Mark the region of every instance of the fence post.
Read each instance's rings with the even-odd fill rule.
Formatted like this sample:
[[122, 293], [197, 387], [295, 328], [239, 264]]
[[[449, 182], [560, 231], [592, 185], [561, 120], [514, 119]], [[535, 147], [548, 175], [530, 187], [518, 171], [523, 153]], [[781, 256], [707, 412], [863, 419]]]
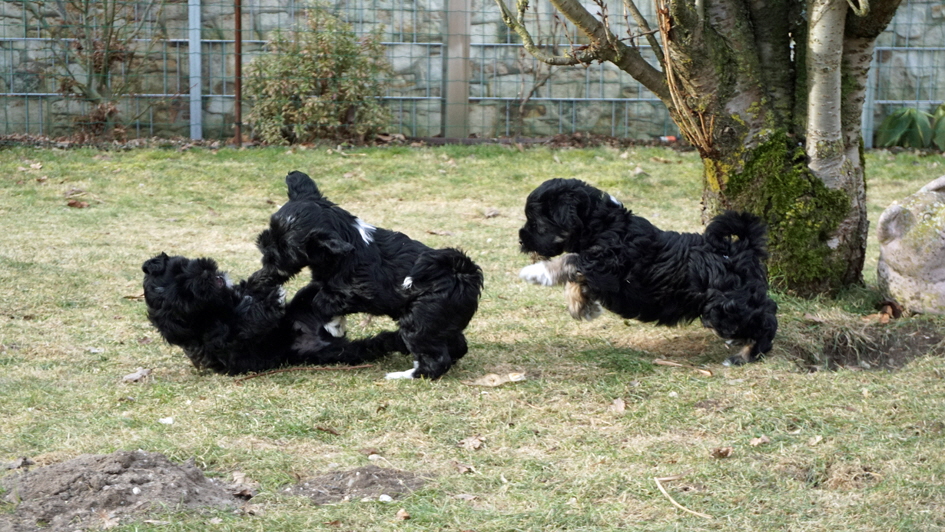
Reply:
[[446, 33], [447, 44], [443, 61], [444, 65], [444, 104], [442, 129], [444, 138], [465, 138], [468, 134], [469, 83], [470, 73], [470, 20], [471, 4], [470, 0], [447, 0]]
[[201, 43], [201, 0], [188, 0], [188, 43], [190, 102], [190, 137], [194, 140], [202, 140], [202, 66]]

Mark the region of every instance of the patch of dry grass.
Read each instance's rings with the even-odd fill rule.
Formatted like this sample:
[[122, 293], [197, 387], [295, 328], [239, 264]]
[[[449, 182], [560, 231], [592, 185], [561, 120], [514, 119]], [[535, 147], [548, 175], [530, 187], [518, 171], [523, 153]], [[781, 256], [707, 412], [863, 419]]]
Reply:
[[[567, 316], [560, 291], [524, 285], [516, 274], [528, 260], [516, 250], [524, 196], [548, 177], [579, 177], [602, 187], [663, 228], [699, 231], [700, 162], [695, 154], [656, 149], [518, 150], [484, 146], [337, 152], [279, 149], [103, 152], [8, 149], [0, 153], [0, 298], [3, 308], [0, 324], [0, 462], [26, 455], [44, 465], [85, 453], [142, 448], [182, 461], [192, 456], [209, 473], [227, 477], [241, 471], [259, 483], [261, 515], [220, 515], [223, 530], [669, 530], [942, 530], [945, 457], [943, 384], [945, 365], [941, 357], [922, 357], [896, 372], [854, 371], [810, 372], [796, 364], [799, 353], [823, 350], [825, 329], [854, 331], [877, 298], [868, 289], [854, 290], [837, 301], [800, 301], [778, 293], [782, 328], [769, 361], [743, 368], [724, 368], [718, 363], [728, 355], [722, 343], [696, 325], [661, 329], [608, 316], [583, 324]], [[385, 382], [382, 375], [410, 364], [397, 355], [365, 370], [286, 373], [243, 381], [195, 372], [180, 351], [162, 343], [143, 316], [140, 263], [156, 253], [211, 256], [238, 278], [247, 275], [259, 265], [253, 241], [285, 194], [282, 177], [293, 168], [311, 172], [326, 195], [371, 223], [405, 232], [433, 246], [461, 246], [482, 266], [487, 280], [479, 312], [468, 330], [470, 353], [440, 382]], [[315, 507], [283, 491], [298, 479], [372, 463], [432, 477], [424, 488], [393, 504], [359, 502]], [[880, 152], [868, 155], [872, 221], [894, 197], [905, 196], [942, 173], [944, 158]], [[205, 530], [206, 515], [173, 514], [172, 525], [127, 524], [118, 530]], [[526, 381], [481, 389], [461, 383], [489, 373], [525, 372]], [[712, 516], [709, 520], [676, 509], [652, 479], [681, 475], [663, 486], [684, 507]], [[122, 384], [121, 377], [140, 367], [153, 368], [153, 378], [141, 384]], [[657, 357], [706, 367], [712, 378], [688, 369], [653, 365]], [[379, 318], [352, 331], [356, 336], [392, 326], [390, 319]], [[866, 280], [875, 279], [876, 244], [871, 240]], [[459, 441], [478, 434], [484, 442], [479, 449], [462, 448]], [[729, 458], [713, 458], [713, 449], [732, 447]], [[69, 208], [69, 198], [88, 202], [88, 208]], [[409, 522], [395, 519], [399, 507], [410, 512]]]

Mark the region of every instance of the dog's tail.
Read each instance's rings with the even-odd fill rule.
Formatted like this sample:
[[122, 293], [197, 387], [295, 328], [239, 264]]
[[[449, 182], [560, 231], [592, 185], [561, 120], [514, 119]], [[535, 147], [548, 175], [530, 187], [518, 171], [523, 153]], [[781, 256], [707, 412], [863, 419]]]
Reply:
[[409, 275], [404, 281], [404, 288], [412, 293], [435, 292], [458, 292], [475, 299], [479, 298], [484, 282], [483, 273], [480, 267], [476, 264], [462, 251], [454, 248], [445, 248], [427, 251], [420, 256], [412, 267]]
[[749, 251], [760, 260], [765, 260], [767, 256], [767, 231], [766, 227], [759, 217], [747, 212], [727, 211], [711, 220], [705, 231], [704, 236], [707, 242], [721, 254], [732, 256], [743, 252]]

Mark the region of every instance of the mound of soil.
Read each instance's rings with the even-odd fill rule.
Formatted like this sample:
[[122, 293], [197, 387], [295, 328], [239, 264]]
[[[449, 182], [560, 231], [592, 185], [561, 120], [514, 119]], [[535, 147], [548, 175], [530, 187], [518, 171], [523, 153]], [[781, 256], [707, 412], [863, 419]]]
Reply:
[[799, 361], [810, 369], [822, 369], [835, 370], [839, 369], [894, 370], [900, 369], [913, 360], [922, 356], [945, 356], [945, 334], [933, 323], [917, 320], [903, 320], [886, 325], [882, 324], [871, 324], [860, 328], [842, 327], [826, 327], [823, 331], [823, 350], [819, 353], [797, 353]]
[[18, 504], [12, 514], [0, 515], [0, 532], [42, 531], [68, 531], [115, 526], [125, 517], [155, 509], [174, 509], [208, 507], [237, 509], [243, 502], [228, 487], [207, 478], [190, 460], [182, 465], [171, 462], [163, 454], [140, 451], [120, 451], [107, 455], [82, 455], [74, 459], [6, 477], [2, 483], [7, 492], [5, 500]]
[[384, 494], [393, 499], [422, 487], [426, 479], [409, 472], [383, 468], [372, 465], [352, 470], [327, 473], [301, 482], [285, 490], [289, 494], [307, 497], [317, 504], [327, 504], [339, 502], [369, 500], [378, 500]]

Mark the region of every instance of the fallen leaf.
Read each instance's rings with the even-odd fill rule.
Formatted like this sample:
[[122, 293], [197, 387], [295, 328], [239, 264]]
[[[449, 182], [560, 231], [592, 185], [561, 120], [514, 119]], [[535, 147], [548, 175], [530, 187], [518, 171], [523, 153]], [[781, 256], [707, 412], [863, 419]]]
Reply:
[[426, 232], [429, 234], [440, 236], [452, 236], [453, 234], [452, 232], [444, 230], [427, 230]]
[[505, 375], [501, 375], [490, 373], [471, 381], [461, 381], [462, 384], [474, 386], [497, 387], [510, 382], [516, 382], [523, 381], [527, 378], [524, 373], [510, 373]]
[[479, 435], [476, 435], [465, 438], [456, 445], [467, 450], [475, 450], [480, 448], [486, 439]]
[[824, 438], [820, 435], [816, 435], [808, 440], [808, 442], [807, 442], [809, 446], [815, 446], [820, 443], [823, 439]]
[[116, 527], [120, 525], [120, 519], [112, 513], [105, 513], [104, 511], [99, 515], [102, 520], [101, 529], [110, 529]]
[[135, 372], [124, 376], [122, 379], [123, 382], [130, 383], [135, 382], [139, 382], [145, 379], [152, 374], [152, 369], [148, 368], [138, 368]]
[[222, 519], [218, 517], [215, 517], [208, 520], [209, 524], [218, 525], [223, 523]]
[[821, 324], [826, 323], [826, 320], [820, 317], [810, 313], [805, 313], [803, 317], [804, 317], [804, 319], [810, 322], [817, 323]]
[[608, 409], [614, 412], [624, 412], [626, 409], [626, 404], [624, 400], [620, 398], [615, 398]]
[[73, 208], [85, 208], [89, 207], [89, 203], [83, 201], [72, 199], [67, 202], [67, 206]]
[[172, 425], [174, 422], [174, 418], [172, 417], [165, 417], [167, 418], [162, 418], [158, 419], [158, 422], [162, 424], [168, 425]]
[[710, 451], [710, 453], [713, 458], [720, 459], [729, 458], [733, 453], [734, 449], [731, 447], [722, 447], [718, 448], [715, 448]]
[[411, 518], [410, 514], [404, 509], [402, 508], [396, 512], [396, 518], [399, 520], [407, 520]]
[[152, 343], [153, 339], [150, 337], [145, 336], [138, 339], [137, 342], [140, 345], [147, 345]]
[[755, 438], [750, 439], [749, 442], [750, 445], [756, 447], [760, 445], [770, 443], [770, 438], [763, 434], [762, 436]]
[[472, 465], [464, 464], [460, 463], [454, 460], [452, 463], [457, 470], [459, 474], [476, 473], [475, 469]]
[[453, 497], [453, 498], [466, 501], [472, 501], [477, 499], [477, 496], [469, 494], [458, 494]]
[[501, 214], [499, 210], [494, 208], [491, 208], [486, 210], [483, 214], [485, 218], [492, 218], [500, 216]]
[[233, 494], [238, 497], [246, 499], [252, 498], [255, 494], [254, 488], [258, 484], [248, 477], [245, 472], [237, 471], [232, 473], [233, 481]]
[[342, 521], [338, 520], [334, 520], [332, 521], [323, 523], [324, 525], [337, 527], [342, 525]]
[[370, 447], [372, 448], [364, 448], [359, 450], [360, 453], [368, 456], [373, 455], [380, 455], [380, 451], [376, 448]]
[[336, 436], [340, 436], [340, 433], [336, 430], [329, 427], [315, 426], [316, 430], [317, 430], [331, 434]]
[[34, 164], [30, 164], [30, 168], [38, 170], [38, 169], [42, 169], [43, 165], [42, 163], [32, 163]]

